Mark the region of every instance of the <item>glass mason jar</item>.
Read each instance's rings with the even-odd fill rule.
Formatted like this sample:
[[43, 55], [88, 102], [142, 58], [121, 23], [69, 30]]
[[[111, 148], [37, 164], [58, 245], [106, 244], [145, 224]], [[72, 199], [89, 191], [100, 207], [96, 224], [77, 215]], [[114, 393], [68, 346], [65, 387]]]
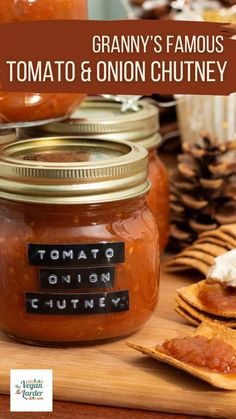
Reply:
[[140, 101], [136, 103], [134, 109], [130, 108], [123, 113], [121, 109], [121, 104], [111, 100], [106, 100], [100, 97], [89, 97], [71, 117], [70, 119], [44, 125], [39, 129], [48, 135], [60, 134], [61, 135], [78, 135], [82, 138], [90, 138], [116, 140], [121, 142], [128, 141], [147, 148], [149, 152], [149, 177], [152, 185], [149, 193], [147, 199], [148, 204], [156, 219], [159, 228], [160, 246], [160, 250], [163, 251], [168, 242], [169, 224], [169, 178], [167, 170], [158, 156], [158, 148], [161, 143], [161, 137], [159, 131], [159, 113], [158, 108], [146, 101]]
[[165, 248], [168, 242], [169, 234], [169, 176], [166, 168], [158, 156], [156, 147], [149, 150], [149, 179], [151, 182], [151, 189], [147, 197], [147, 204], [151, 210], [156, 219], [158, 225], [159, 231], [159, 237], [160, 251], [164, 251]]
[[53, 345], [100, 341], [122, 337], [131, 334], [142, 326], [154, 311], [158, 298], [159, 266], [158, 231], [155, 219], [144, 201], [150, 185], [147, 179], [147, 152], [143, 148], [113, 141], [84, 140], [56, 138], [21, 141], [5, 146], [0, 156], [0, 288], [1, 292], [0, 327], [9, 336], [25, 342], [42, 345]]
[[[6, 124], [13, 127], [20, 125], [29, 125], [38, 121], [40, 123], [46, 120], [57, 119], [70, 114], [81, 101], [85, 95], [80, 94], [48, 93], [15, 93], [0, 92], [0, 124]], [[1, 0], [0, 5], [0, 23], [48, 20], [87, 19], [86, 0], [33, 0]]]

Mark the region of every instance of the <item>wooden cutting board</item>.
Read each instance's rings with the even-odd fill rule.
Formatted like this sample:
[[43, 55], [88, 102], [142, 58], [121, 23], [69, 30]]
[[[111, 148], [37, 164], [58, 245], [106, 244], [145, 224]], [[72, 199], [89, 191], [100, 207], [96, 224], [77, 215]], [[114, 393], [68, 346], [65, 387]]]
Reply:
[[[9, 372], [10, 368], [23, 369], [35, 369], [46, 368], [53, 369], [54, 377], [54, 398], [58, 400], [73, 401], [96, 404], [158, 411], [236, 419], [236, 392], [230, 392], [216, 390], [209, 385], [184, 373], [150, 359], [127, 347], [123, 341], [90, 347], [60, 349], [38, 348], [16, 343], [1, 335], [0, 340], [0, 393], [9, 394]], [[188, 277], [181, 275], [168, 275], [162, 272], [160, 300], [157, 312], [143, 329], [129, 339], [135, 342], [151, 346], [162, 342], [167, 338], [181, 336], [192, 330], [174, 311], [175, 289], [189, 283]]]

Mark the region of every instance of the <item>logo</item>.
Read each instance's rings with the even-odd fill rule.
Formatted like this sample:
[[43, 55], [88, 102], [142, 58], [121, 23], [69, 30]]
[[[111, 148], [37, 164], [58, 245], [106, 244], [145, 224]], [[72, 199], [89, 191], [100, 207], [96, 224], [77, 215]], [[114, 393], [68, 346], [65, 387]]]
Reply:
[[20, 395], [26, 400], [43, 400], [43, 393], [44, 395], [43, 387], [44, 381], [35, 379], [33, 380], [23, 380], [18, 384], [15, 385], [16, 391], [15, 395], [16, 393]]
[[52, 392], [53, 384], [53, 375], [52, 370], [11, 370], [10, 377], [10, 408], [11, 412], [51, 412], [53, 411], [52, 407], [53, 391]]

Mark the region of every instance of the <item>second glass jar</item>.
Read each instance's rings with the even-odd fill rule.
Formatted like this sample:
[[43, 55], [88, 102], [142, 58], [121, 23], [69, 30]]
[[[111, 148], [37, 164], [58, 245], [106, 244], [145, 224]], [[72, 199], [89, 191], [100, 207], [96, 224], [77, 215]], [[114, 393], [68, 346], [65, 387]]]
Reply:
[[[70, 114], [85, 96], [81, 94], [47, 93], [36, 93], [0, 92], [0, 123], [12, 127], [23, 125], [30, 125], [47, 120], [57, 119]], [[23, 22], [30, 21], [53, 20], [67, 20], [71, 19], [79, 20], [87, 18], [87, 0], [1, 0], [0, 5], [0, 23]]]
[[161, 143], [161, 137], [159, 131], [159, 111], [155, 106], [143, 100], [138, 102], [135, 106], [134, 111], [132, 108], [122, 112], [120, 103], [103, 99], [98, 97], [89, 97], [76, 112], [72, 115], [70, 119], [56, 123], [47, 124], [42, 127], [42, 131], [48, 135], [60, 134], [61, 135], [78, 135], [82, 138], [90, 138], [115, 140], [120, 142], [129, 141], [133, 143], [147, 148], [149, 153], [149, 178], [152, 185], [147, 198], [147, 202], [158, 223], [161, 252], [165, 249], [168, 241], [169, 227], [169, 179], [168, 172], [158, 155], [158, 148]]

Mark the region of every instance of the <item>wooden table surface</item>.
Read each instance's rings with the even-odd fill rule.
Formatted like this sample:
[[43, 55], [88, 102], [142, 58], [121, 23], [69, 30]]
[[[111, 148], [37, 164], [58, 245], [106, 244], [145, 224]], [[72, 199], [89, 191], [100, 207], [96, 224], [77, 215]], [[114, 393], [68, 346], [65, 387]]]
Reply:
[[[69, 402], [64, 402], [54, 401], [54, 408], [53, 413], [10, 413], [10, 403], [9, 396], [0, 395], [0, 418], [14, 418], [31, 419], [35, 417], [38, 419], [50, 418], [61, 419], [98, 419], [114, 419], [112, 418], [121, 419], [197, 419], [197, 416], [187, 416], [183, 414], [178, 415], [158, 412], [158, 402], [157, 404], [157, 412], [150, 411], [126, 409], [113, 407], [97, 406], [89, 404], [85, 404]], [[183, 400], [184, 406], [188, 405], [186, 410], [191, 412], [191, 406], [188, 407], [189, 399], [184, 402], [184, 395]], [[196, 408], [194, 413], [199, 413]], [[201, 416], [202, 418], [206, 418], [206, 416]]]
[[0, 395], [0, 418], [9, 418], [30, 419], [34, 418], [41, 419], [47, 419], [51, 418], [56, 419], [117, 419], [199, 419], [199, 417], [182, 415], [176, 415], [164, 413], [150, 412], [134, 410], [115, 408], [105, 407], [99, 406], [85, 405], [74, 403], [58, 402], [54, 402], [54, 409], [53, 413], [10, 413], [9, 408], [10, 401], [8, 396]]

